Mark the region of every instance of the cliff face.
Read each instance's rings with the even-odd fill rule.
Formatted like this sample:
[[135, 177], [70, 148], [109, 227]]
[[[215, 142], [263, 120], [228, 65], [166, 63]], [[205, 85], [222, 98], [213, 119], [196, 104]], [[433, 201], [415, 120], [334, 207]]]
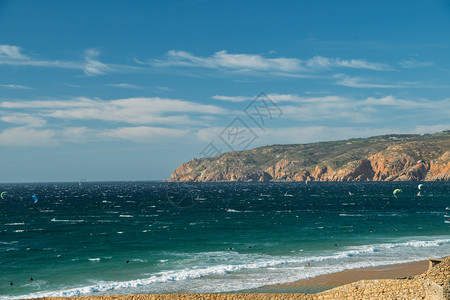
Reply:
[[173, 172], [170, 181], [206, 181], [210, 182], [223, 181], [284, 181], [288, 182], [299, 181], [443, 181], [450, 181], [450, 133], [447, 131], [439, 134], [423, 136], [387, 136], [353, 140], [302, 145], [280, 145], [263, 147], [251, 150], [225, 153], [211, 158], [195, 159], [183, 164]]

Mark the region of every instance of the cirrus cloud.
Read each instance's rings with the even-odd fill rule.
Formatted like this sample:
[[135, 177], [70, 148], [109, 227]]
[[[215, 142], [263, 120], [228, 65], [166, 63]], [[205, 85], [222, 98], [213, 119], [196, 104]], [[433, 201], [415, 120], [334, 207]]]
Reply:
[[[257, 54], [230, 53], [225, 50], [218, 51], [209, 56], [204, 57], [195, 55], [187, 51], [175, 50], [169, 50], [166, 54], [164, 59], [155, 59], [150, 61], [149, 64], [156, 67], [179, 67], [202, 68], [234, 72], [258, 72], [256, 73], [268, 72], [275, 75], [284, 76], [293, 76], [306, 73], [312, 76], [311, 73], [337, 68], [363, 69], [377, 71], [383, 71], [394, 70], [391, 66], [387, 64], [370, 62], [364, 59], [352, 59], [330, 58], [319, 56], [315, 56], [309, 59], [289, 58], [284, 57], [272, 58]], [[144, 64], [143, 62], [137, 61], [139, 63]]]

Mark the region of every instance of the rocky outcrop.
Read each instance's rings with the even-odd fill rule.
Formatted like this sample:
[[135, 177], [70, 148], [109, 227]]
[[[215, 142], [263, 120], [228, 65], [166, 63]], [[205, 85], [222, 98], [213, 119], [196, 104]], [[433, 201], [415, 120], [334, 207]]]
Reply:
[[[198, 182], [202, 181], [219, 182], [248, 181], [255, 182], [278, 181], [290, 182], [301, 181], [443, 181], [450, 181], [450, 133], [446, 132], [434, 138], [414, 140], [410, 138], [400, 139], [381, 139], [376, 137], [367, 140], [367, 145], [360, 141], [354, 147], [351, 142], [334, 142], [303, 145], [269, 146], [246, 151], [224, 153], [212, 158], [195, 159], [183, 164], [173, 172], [170, 181], [189, 181]], [[327, 148], [331, 155], [326, 153]]]

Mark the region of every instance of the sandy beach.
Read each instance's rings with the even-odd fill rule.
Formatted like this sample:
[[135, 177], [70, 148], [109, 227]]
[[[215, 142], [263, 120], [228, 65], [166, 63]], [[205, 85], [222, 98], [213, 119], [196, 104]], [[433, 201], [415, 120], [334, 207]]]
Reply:
[[[154, 300], [173, 299], [290, 299], [384, 299], [447, 299], [440, 297], [441, 290], [438, 289], [443, 286], [444, 294], [446, 285], [450, 276], [450, 256], [428, 271], [429, 262], [427, 261], [381, 266], [344, 271], [339, 273], [329, 274], [290, 283], [268, 286], [250, 291], [244, 291], [240, 293], [220, 294], [168, 294], [146, 295], [119, 295], [76, 297], [67, 298], [63, 297], [48, 297], [39, 299], [46, 300], [78, 299], [109, 300], [145, 300], [150, 299]], [[431, 294], [430, 290], [438, 290], [437, 294]], [[308, 288], [311, 293], [307, 294]]]
[[257, 293], [257, 292], [268, 293], [275, 293], [279, 292], [288, 293], [304, 293], [311, 294], [320, 292], [361, 280], [386, 279], [404, 278], [421, 274], [427, 270], [429, 265], [429, 261], [418, 261], [420, 262], [415, 262], [380, 266], [348, 270], [336, 273], [327, 274], [315, 277], [284, 284], [266, 286], [250, 291]]

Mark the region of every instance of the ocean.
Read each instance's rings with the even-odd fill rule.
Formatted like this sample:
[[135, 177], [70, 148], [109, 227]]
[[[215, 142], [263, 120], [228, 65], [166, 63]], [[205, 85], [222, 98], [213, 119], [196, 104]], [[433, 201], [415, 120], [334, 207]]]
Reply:
[[[233, 292], [302, 279], [349, 269], [417, 261], [450, 255], [450, 182], [423, 182], [419, 196], [418, 182], [373, 182], [339, 183], [315, 182], [303, 183], [176, 183], [154, 182], [82, 182], [72, 183], [0, 184], [2, 194], [0, 216], [0, 299], [12, 299], [51, 296], [78, 296], [112, 294]], [[403, 190], [393, 196], [394, 189]]]

